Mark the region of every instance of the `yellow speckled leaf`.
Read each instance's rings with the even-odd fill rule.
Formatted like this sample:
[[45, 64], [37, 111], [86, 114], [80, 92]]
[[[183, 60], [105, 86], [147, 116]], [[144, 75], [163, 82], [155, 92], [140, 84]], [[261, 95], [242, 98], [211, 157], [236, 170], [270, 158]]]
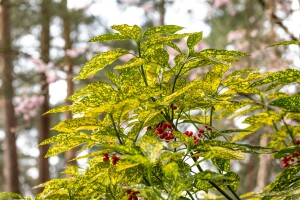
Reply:
[[68, 119], [59, 123], [59, 124], [52, 128], [51, 130], [55, 130], [59, 132], [71, 133], [80, 130], [94, 130], [100, 127], [102, 123], [102, 121], [96, 118], [90, 117], [80, 117], [82, 118], [78, 118]]
[[86, 63], [79, 73], [74, 79], [74, 80], [81, 79], [85, 79], [93, 75], [100, 70], [101, 70], [108, 65], [114, 62], [117, 58], [121, 56], [130, 53], [126, 50], [122, 49], [116, 49], [118, 50], [113, 50], [99, 54]]
[[132, 58], [132, 59], [125, 63], [126, 64], [116, 66], [114, 69], [122, 69], [134, 67], [138, 67], [145, 63], [145, 60], [142, 58]]
[[194, 50], [194, 46], [198, 43], [199, 43], [202, 38], [202, 32], [197, 32], [195, 33], [194, 33], [188, 37], [187, 42], [187, 44], [189, 51], [190, 56], [192, 53], [193, 55]]
[[108, 42], [114, 40], [124, 40], [131, 39], [127, 36], [125, 36], [118, 33], [110, 33], [106, 34], [100, 35], [99, 36], [92, 38], [94, 39], [89, 40], [89, 42]]
[[144, 32], [144, 36], [149, 36], [159, 34], [163, 34], [174, 33], [178, 31], [183, 29], [184, 28], [176, 25], [166, 25], [164, 26], [153, 27], [149, 29]]
[[141, 149], [145, 156], [153, 163], [157, 160], [159, 152], [163, 149], [163, 144], [156, 138], [148, 135], [144, 135], [140, 140], [138, 144], [138, 145]]
[[130, 26], [126, 24], [121, 24], [123, 25], [113, 25], [112, 28], [113, 29], [118, 31], [123, 35], [128, 37], [134, 40], [139, 41], [141, 37], [142, 33], [142, 31], [140, 27], [136, 25], [132, 26]]

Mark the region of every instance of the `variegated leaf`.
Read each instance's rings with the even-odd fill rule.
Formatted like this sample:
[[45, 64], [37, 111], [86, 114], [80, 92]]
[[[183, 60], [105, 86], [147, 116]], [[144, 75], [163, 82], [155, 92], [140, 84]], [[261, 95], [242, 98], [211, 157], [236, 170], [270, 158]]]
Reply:
[[202, 32], [196, 32], [198, 33], [194, 33], [188, 37], [187, 42], [187, 46], [189, 50], [189, 54], [192, 55], [194, 52], [194, 46], [199, 43], [202, 38]]
[[146, 62], [143, 58], [132, 58], [132, 59], [126, 62], [125, 64], [116, 66], [114, 69], [122, 69], [134, 67], [139, 67]]
[[89, 40], [89, 42], [108, 42], [114, 40], [125, 40], [130, 39], [130, 37], [117, 33], [110, 33], [106, 34], [103, 34], [93, 38], [94, 39]]
[[184, 28], [176, 25], [165, 25], [163, 26], [153, 27], [145, 31], [143, 35], [146, 36], [150, 36], [158, 34], [167, 34], [171, 33], [171, 34], [183, 29]]
[[86, 63], [79, 73], [74, 79], [74, 80], [81, 79], [85, 79], [93, 75], [100, 70], [101, 70], [108, 65], [112, 63], [119, 57], [126, 54], [128, 54], [130, 53], [126, 50], [122, 49], [116, 49], [118, 50], [113, 50], [99, 54]]
[[140, 27], [136, 25], [132, 26], [130, 26], [126, 24], [121, 24], [123, 25], [113, 25], [112, 28], [113, 29], [118, 31], [123, 35], [132, 39], [136, 41], [139, 41], [141, 37], [142, 33], [142, 31]]

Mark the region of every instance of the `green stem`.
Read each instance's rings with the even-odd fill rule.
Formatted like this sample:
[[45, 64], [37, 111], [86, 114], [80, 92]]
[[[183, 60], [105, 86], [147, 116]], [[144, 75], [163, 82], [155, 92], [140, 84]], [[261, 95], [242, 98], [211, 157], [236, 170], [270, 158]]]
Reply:
[[174, 93], [175, 89], [175, 87], [177, 80], [180, 76], [180, 74], [185, 64], [186, 63], [182, 64], [182, 65], [178, 73], [178, 74], [175, 75], [174, 82], [172, 88], [172, 93]]
[[186, 191], [188, 195], [189, 195], [192, 200], [195, 200], [192, 195], [190, 191]]
[[[145, 84], [145, 86], [148, 86], [147, 80], [143, 65], [141, 65], [140, 70], [143, 80]], [[140, 42], [137, 43], [138, 51], [138, 57], [141, 57], [141, 55]]]
[[227, 187], [235, 197], [239, 200], [242, 200], [240, 198], [234, 190], [228, 185]]
[[213, 186], [224, 196], [229, 200], [234, 200], [232, 198], [219, 187], [214, 183], [210, 181], [208, 182]]
[[[211, 185], [215, 188], [225, 197], [229, 200], [233, 200], [232, 198], [219, 187], [214, 182], [208, 181]], [[199, 164], [196, 165], [196, 166], [200, 172], [203, 172], [203, 170]], [[193, 161], [196, 162], [197, 162], [196, 158], [192, 157]], [[193, 154], [191, 151], [191, 155], [193, 156]]]
[[112, 122], [116, 135], [120, 144], [123, 145], [124, 144], [120, 136], [115, 124], [114, 119], [112, 114], [110, 112], [109, 116]]
[[214, 107], [211, 107], [210, 116], [210, 121], [209, 124], [211, 128], [212, 126], [212, 120]]
[[295, 144], [295, 140], [292, 132], [289, 128], [285, 121], [282, 119], [283, 122], [286, 128], [289, 135], [290, 136], [293, 143], [294, 144]]
[[147, 175], [149, 180], [148, 181], [144, 176], [144, 180], [147, 180], [147, 183], [148, 183], [150, 187], [151, 185], [154, 191], [160, 198], [161, 199], [163, 199], [164, 200], [164, 199], [156, 189], [153, 185], [151, 176], [151, 172], [148, 168], [147, 171]]
[[144, 121], [139, 128], [138, 134], [137, 134], [135, 138], [134, 143], [135, 144], [138, 138], [140, 132], [144, 125]]
[[143, 176], [143, 179], [148, 186], [152, 186], [151, 185], [147, 179]]
[[[274, 129], [278, 132], [279, 130], [275, 122], [273, 121], [272, 121]], [[283, 143], [286, 147], [290, 146], [285, 142], [287, 141], [283, 141]]]
[[117, 199], [114, 195], [109, 185], [108, 188], [108, 189], [110, 193], [113, 198], [113, 199], [117, 200]]

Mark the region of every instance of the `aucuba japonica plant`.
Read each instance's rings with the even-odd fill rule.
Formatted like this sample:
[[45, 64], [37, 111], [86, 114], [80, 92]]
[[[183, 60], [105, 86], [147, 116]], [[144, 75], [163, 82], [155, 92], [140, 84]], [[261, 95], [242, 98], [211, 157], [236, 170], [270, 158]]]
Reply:
[[[90, 42], [109, 42], [113, 40], [131, 40], [135, 45], [135, 50], [115, 49], [98, 54], [85, 64], [75, 79], [86, 79], [109, 65], [115, 66], [113, 71], [106, 72], [107, 81], [97, 81], [89, 84], [68, 98], [73, 104], [52, 109], [46, 114], [61, 112], [72, 111], [74, 118], [63, 121], [51, 129], [60, 132], [40, 144], [52, 144], [46, 156], [53, 156], [78, 146], [89, 153], [79, 156], [74, 159], [88, 158], [87, 168], [69, 166], [65, 171], [70, 177], [59, 179], [54, 179], [39, 186], [44, 188], [43, 192], [37, 195], [36, 199], [101, 199], [128, 200], [145, 199], [149, 200], [166, 199], [199, 199], [203, 198], [212, 199], [211, 191], [215, 191], [225, 199], [269, 199], [276, 198], [289, 199], [300, 192], [299, 142], [300, 96], [283, 93], [279, 90], [285, 85], [299, 82], [300, 72], [294, 69], [289, 69], [277, 72], [261, 74], [255, 69], [246, 69], [232, 72], [228, 71], [232, 63], [247, 55], [236, 51], [209, 49], [195, 51], [194, 47], [202, 38], [202, 32], [190, 33], [176, 33], [184, 28], [174, 25], [154, 27], [143, 32], [139, 26], [117, 25], [111, 27], [118, 32], [100, 35], [90, 40]], [[231, 170], [230, 160], [243, 160], [246, 153], [257, 154], [273, 153], [274, 159], [282, 159], [284, 169], [273, 182], [262, 193], [241, 195], [236, 192], [240, 180], [239, 175]], [[273, 127], [273, 133], [266, 136], [272, 139], [267, 147], [256, 146], [238, 142], [264, 126]], [[215, 121], [221, 119], [232, 118], [247, 115], [244, 122], [250, 126], [245, 129], [220, 129]], [[192, 80], [187, 79], [189, 73], [198, 68], [203, 68], [203, 74]], [[181, 49], [176, 45], [176, 41], [186, 38], [187, 49]], [[124, 63], [117, 62], [118, 58], [129, 54], [131, 59]], [[178, 53], [172, 60], [169, 54], [170, 47]], [[297, 125], [288, 124], [288, 120], [294, 120]], [[205, 168], [205, 163], [211, 167]]]

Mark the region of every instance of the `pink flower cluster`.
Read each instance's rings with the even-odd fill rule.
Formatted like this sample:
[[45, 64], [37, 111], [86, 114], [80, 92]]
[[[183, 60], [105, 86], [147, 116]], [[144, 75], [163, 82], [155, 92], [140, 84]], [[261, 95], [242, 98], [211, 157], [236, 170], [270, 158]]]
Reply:
[[38, 108], [41, 106], [44, 101], [44, 97], [42, 96], [34, 95], [30, 97], [16, 97], [14, 101], [15, 107], [15, 111], [17, 115], [21, 115], [23, 117], [24, 121], [29, 121], [30, 119], [31, 118], [37, 115]]
[[47, 83], [52, 83], [58, 80], [58, 77], [56, 71], [53, 70], [54, 66], [54, 64], [50, 62], [46, 64], [41, 59], [37, 58], [31, 58], [30, 61], [34, 64], [35, 68], [35, 70], [39, 73], [45, 73], [47, 78]]
[[75, 58], [82, 54], [86, 51], [86, 48], [75, 48], [71, 49], [67, 49], [66, 52], [65, 52], [67, 56], [71, 58]]

